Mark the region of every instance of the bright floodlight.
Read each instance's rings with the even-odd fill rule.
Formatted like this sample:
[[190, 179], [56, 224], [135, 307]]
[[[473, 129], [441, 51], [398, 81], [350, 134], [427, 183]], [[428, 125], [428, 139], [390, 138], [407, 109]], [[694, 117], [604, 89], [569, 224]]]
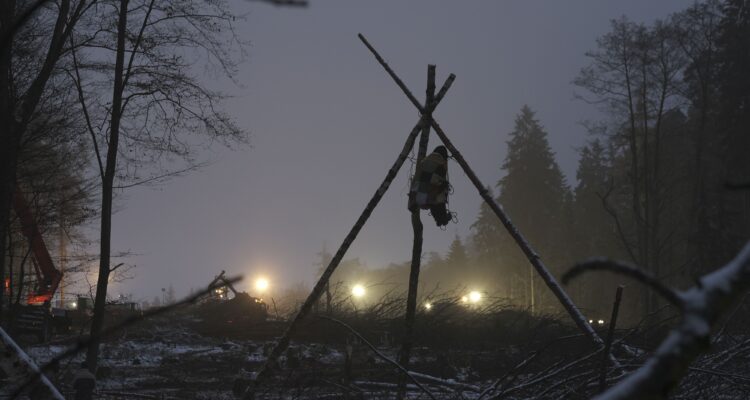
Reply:
[[469, 301], [472, 303], [476, 303], [480, 301], [482, 297], [482, 295], [480, 292], [476, 291], [471, 291], [469, 294]]
[[425, 309], [429, 311], [432, 308], [432, 304], [428, 302], [424, 304]]
[[355, 285], [352, 289], [352, 295], [357, 298], [360, 298], [364, 296], [366, 291], [364, 287], [363, 286], [358, 284], [359, 285]]
[[267, 279], [263, 278], [258, 278], [255, 283], [255, 288], [260, 292], [262, 292], [268, 289], [269, 285], [269, 281]]

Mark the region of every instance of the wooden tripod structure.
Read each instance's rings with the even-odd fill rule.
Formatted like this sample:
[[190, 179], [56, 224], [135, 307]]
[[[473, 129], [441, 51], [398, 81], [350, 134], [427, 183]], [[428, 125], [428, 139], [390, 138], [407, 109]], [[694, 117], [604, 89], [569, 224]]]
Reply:
[[[513, 223], [499, 204], [495, 201], [461, 154], [449, 139], [432, 114], [453, 83], [456, 75], [450, 74], [437, 94], [434, 93], [435, 66], [428, 66], [428, 80], [426, 102], [422, 105], [398, 76], [363, 35], [359, 34], [360, 39], [420, 113], [420, 119], [411, 131], [400, 153], [378, 188], [333, 257], [297, 314], [278, 341], [252, 383], [245, 389], [243, 398], [251, 399], [255, 390], [270, 375], [277, 364], [277, 360], [287, 348], [300, 323], [309, 313], [322, 294], [329, 279], [399, 171], [415, 143], [417, 135], [422, 134], [419, 145], [418, 162], [422, 159], [426, 153], [430, 128], [434, 129], [439, 138], [476, 188], [480, 195], [499, 219], [547, 286], [553, 293], [582, 332], [591, 339], [594, 345], [601, 350], [605, 349], [605, 344], [542, 261], [540, 257]], [[412, 224], [414, 232], [414, 241], [406, 315], [406, 326], [403, 344], [399, 358], [401, 365], [405, 367], [408, 362], [416, 303], [416, 294], [420, 265], [422, 241], [422, 226], [418, 210], [412, 214]], [[609, 357], [615, 366], [619, 368], [619, 363], [610, 353]]]

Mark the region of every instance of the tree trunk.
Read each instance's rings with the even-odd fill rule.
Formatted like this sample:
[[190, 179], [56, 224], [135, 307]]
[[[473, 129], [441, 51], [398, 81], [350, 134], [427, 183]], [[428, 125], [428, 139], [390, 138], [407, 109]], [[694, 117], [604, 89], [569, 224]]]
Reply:
[[103, 325], [110, 268], [111, 234], [111, 227], [113, 192], [113, 186], [115, 177], [120, 124], [122, 111], [123, 78], [125, 47], [125, 38], [127, 31], [128, 0], [121, 0], [119, 12], [117, 46], [109, 140], [105, 170], [102, 185], [102, 207], [100, 241], [100, 260], [98, 280], [90, 335], [91, 341], [88, 349], [87, 358], [88, 369], [94, 374], [97, 366], [100, 341], [100, 335]]
[[[70, 0], [61, 0], [58, 5], [58, 13], [48, 49], [41, 67], [24, 94], [10, 92], [14, 86], [11, 82], [12, 46], [14, 34], [42, 4], [42, 2], [37, 2], [21, 16], [17, 15], [16, 0], [0, 1], [0, 37], [2, 41], [0, 48], [0, 235], [3, 239], [0, 248], [0, 281], [4, 284], [6, 268], [6, 244], [4, 240], [10, 228], [9, 224], [13, 193], [15, 189], [18, 154], [22, 137], [31, 118], [36, 109], [61, 53], [66, 39], [85, 8], [86, 2], [82, 0], [70, 15]], [[0, 290], [0, 324], [3, 324], [4, 298], [4, 290]], [[15, 98], [23, 99], [20, 105], [14, 103]]]
[[[2, 144], [0, 144], [0, 177], [0, 239], [0, 276], [0, 283], [2, 283], [2, 290], [0, 290], [0, 326], [2, 326], [5, 320], [4, 315], [6, 301], [5, 296], [6, 262], [6, 254], [8, 243], [7, 239], [9, 235], [11, 201], [13, 194], [16, 168], [16, 156], [17, 152], [12, 150], [14, 140], [10, 136], [12, 135], [11, 128], [2, 133], [3, 137]], [[0, 125], [4, 127], [9, 127], [3, 120]]]
[[326, 282], [325, 292], [326, 298], [326, 314], [330, 316], [332, 315], [332, 295], [330, 289], [330, 282]]
[[[10, 214], [15, 178], [15, 172], [18, 141], [15, 135], [10, 79], [12, 40], [8, 40], [9, 45], [0, 47], [0, 238], [2, 238], [0, 248], [0, 281], [3, 285], [3, 290], [0, 290], [0, 326], [2, 326], [4, 319], [5, 293], [4, 284], [6, 277], [6, 256], [7, 244], [6, 240], [9, 230]], [[0, 6], [0, 36], [4, 38], [8, 35], [12, 35], [11, 29], [15, 13], [15, 1], [1, 1]]]

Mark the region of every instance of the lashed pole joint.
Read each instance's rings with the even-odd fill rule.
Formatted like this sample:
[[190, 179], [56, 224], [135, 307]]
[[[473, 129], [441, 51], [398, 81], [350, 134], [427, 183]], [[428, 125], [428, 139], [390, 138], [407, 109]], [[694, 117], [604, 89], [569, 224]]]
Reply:
[[[496, 215], [524, 253], [531, 264], [563, 306], [576, 324], [600, 349], [604, 347], [604, 342], [587, 321], [583, 315], [544, 264], [539, 256], [521, 233], [515, 226], [507, 215], [492, 197], [460, 153], [448, 138], [440, 126], [434, 118], [430, 118], [430, 122], [436, 133], [477, 189], [480, 195]], [[357, 35], [417, 109], [424, 115], [425, 109], [401, 80], [363, 35]], [[613, 363], [619, 368], [619, 362], [613, 358]]]
[[329, 279], [341, 261], [352, 243], [387, 190], [403, 164], [414, 145], [417, 136], [425, 125], [429, 126], [430, 122], [427, 116], [431, 114], [445, 95], [455, 79], [455, 75], [451, 74], [446, 80], [433, 102], [426, 109], [422, 108], [422, 116], [410, 133], [399, 155], [381, 184], [340, 246], [338, 250], [326, 268], [311, 292], [290, 324], [275, 346], [253, 381], [244, 390], [243, 398], [248, 399], [253, 398], [255, 389], [262, 384], [263, 380], [267, 378], [275, 367], [278, 359], [288, 347], [292, 336], [295, 332], [303, 318], [309, 314], [314, 304], [321, 296]]

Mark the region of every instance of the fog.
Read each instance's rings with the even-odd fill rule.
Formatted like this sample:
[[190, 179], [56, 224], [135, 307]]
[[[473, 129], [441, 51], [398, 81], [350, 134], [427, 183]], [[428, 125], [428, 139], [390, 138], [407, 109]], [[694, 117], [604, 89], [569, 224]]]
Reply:
[[[625, 15], [635, 21], [649, 22], [689, 6], [690, 1], [543, 1], [450, 2], [446, 1], [313, 1], [308, 9], [275, 8], [256, 2], [234, 1], [233, 6], [247, 18], [237, 24], [240, 36], [252, 42], [235, 84], [217, 78], [212, 71], [205, 71], [205, 79], [235, 97], [227, 102], [227, 112], [252, 134], [249, 147], [203, 149], [197, 158], [210, 161], [210, 166], [157, 186], [131, 188], [118, 195], [112, 235], [114, 250], [132, 253], [119, 261], [134, 265], [130, 279], [115, 284], [110, 294], [133, 294], [135, 299], [149, 299], [171, 284], [179, 296], [208, 283], [221, 270], [245, 276], [247, 290], [254, 276], [266, 275], [275, 289], [313, 282], [317, 274], [316, 255], [324, 246], [334, 252], [393, 163], [409, 131], [418, 120], [418, 113], [355, 36], [363, 32], [420, 99], [424, 97], [427, 64], [436, 64], [438, 88], [450, 72], [458, 77], [434, 115], [486, 185], [494, 185], [502, 175], [500, 168], [514, 119], [524, 104], [531, 106], [549, 134], [549, 142], [570, 185], [574, 182], [578, 151], [588, 136], [580, 122], [601, 117], [594, 106], [574, 98], [576, 90], [571, 81], [586, 63], [584, 53], [596, 46], [596, 38], [610, 30], [609, 20]], [[375, 268], [410, 259], [412, 231], [406, 204], [409, 173], [414, 167], [409, 160], [345, 258], [358, 258], [368, 267]], [[453, 161], [448, 168], [455, 191], [449, 206], [459, 218], [443, 232], [426, 219], [424, 252], [445, 253], [456, 235], [465, 237], [479, 210], [480, 197]]]

